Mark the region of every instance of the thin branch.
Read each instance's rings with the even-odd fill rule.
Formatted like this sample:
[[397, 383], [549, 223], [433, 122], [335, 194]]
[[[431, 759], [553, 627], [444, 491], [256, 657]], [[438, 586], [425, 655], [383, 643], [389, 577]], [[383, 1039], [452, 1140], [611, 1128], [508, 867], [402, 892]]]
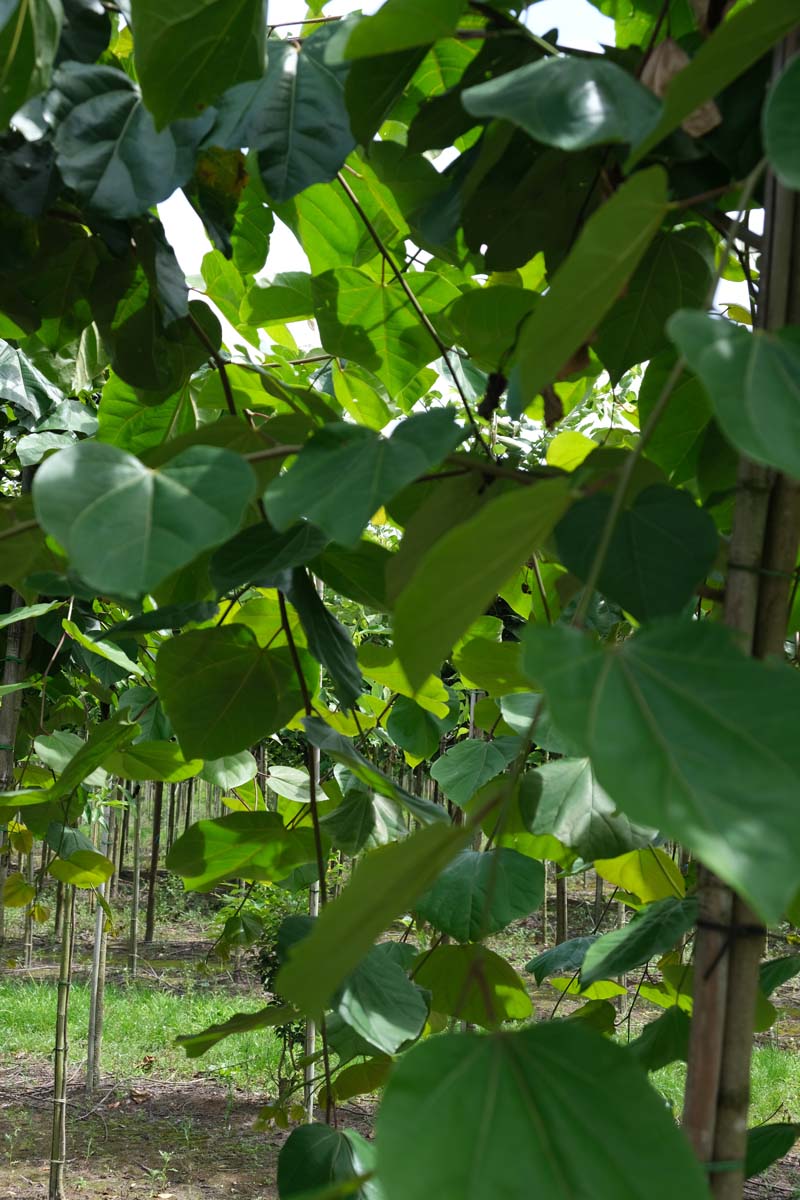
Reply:
[[285, 458], [299, 453], [303, 448], [302, 444], [288, 444], [284, 445], [266, 448], [246, 454], [242, 456], [248, 462], [258, 462], [278, 458]]
[[219, 372], [223, 390], [230, 415], [238, 417], [237, 411], [229, 378], [227, 374], [227, 366], [230, 365], [210, 340], [200, 324], [190, 311], [187, 317], [196, 335], [208, 352], [210, 358]]
[[480, 444], [491, 462], [494, 457], [490, 448], [483, 438], [479, 425], [470, 407], [463, 389], [454, 371], [450, 360], [448, 348], [440, 337], [409, 285], [407, 279], [390, 254], [373, 224], [341, 172], [336, 177], [363, 223], [383, 259], [405, 292], [406, 296], [422, 324], [431, 337], [450, 373], [466, 415], [472, 427], [474, 436]]

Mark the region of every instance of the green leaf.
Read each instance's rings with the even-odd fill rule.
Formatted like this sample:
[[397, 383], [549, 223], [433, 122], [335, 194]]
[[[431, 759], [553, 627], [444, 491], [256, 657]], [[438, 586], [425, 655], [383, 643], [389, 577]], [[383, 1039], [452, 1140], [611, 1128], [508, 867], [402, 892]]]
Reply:
[[314, 317], [314, 305], [312, 295], [312, 276], [307, 273], [292, 271], [276, 275], [268, 285], [256, 282], [248, 290], [241, 304], [241, 318], [248, 325], [262, 326], [280, 322], [308, 319]]
[[131, 0], [131, 15], [136, 71], [146, 104], [160, 129], [177, 118], [194, 116], [229, 87], [246, 80], [260, 77], [263, 70], [266, 38], [264, 0], [172, 0], [167, 7], [155, 0]]
[[755, 1127], [748, 1130], [747, 1147], [745, 1165], [745, 1178], [749, 1179], [764, 1172], [774, 1163], [785, 1156], [792, 1148], [800, 1135], [800, 1123], [774, 1123]]
[[430, 770], [431, 777], [436, 780], [444, 793], [453, 803], [463, 808], [479, 788], [506, 769], [507, 763], [505, 755], [491, 742], [478, 739], [466, 739], [455, 744], [436, 760]]
[[376, 612], [389, 611], [386, 593], [386, 571], [393, 558], [392, 554], [380, 545], [367, 539], [362, 539], [352, 548], [330, 545], [308, 563], [310, 569], [334, 591], [357, 602]]
[[159, 780], [172, 783], [178, 782], [197, 776], [200, 772], [203, 764], [199, 758], [187, 760], [176, 743], [162, 740], [141, 741], [123, 750], [114, 752], [104, 763], [105, 770], [122, 778], [133, 780]]
[[394, 1055], [405, 1043], [418, 1039], [428, 1018], [428, 1006], [421, 990], [410, 981], [405, 971], [378, 947], [374, 948], [348, 977], [333, 1003], [333, 1007], [344, 1022], [382, 1052]]
[[291, 585], [284, 589], [288, 598], [296, 610], [308, 640], [308, 648], [330, 675], [339, 701], [345, 709], [350, 709], [364, 690], [364, 683], [358, 665], [356, 653], [350, 634], [323, 603], [305, 569], [295, 568], [291, 575]]
[[310, 520], [337, 542], [353, 546], [377, 509], [414, 479], [439, 464], [465, 435], [455, 422], [451, 410], [439, 409], [415, 415], [402, 422], [388, 440], [360, 425], [328, 424], [306, 444], [292, 467], [269, 485], [264, 497], [267, 514], [276, 528], [284, 530], [301, 517]]
[[403, 1057], [391, 1074], [377, 1121], [378, 1175], [389, 1200], [463, 1200], [467, 1196], [502, 1196], [504, 1200], [528, 1200], [532, 1193], [554, 1200], [573, 1200], [577, 1197], [626, 1195], [626, 1200], [705, 1200], [708, 1194], [704, 1174], [662, 1100], [624, 1050], [576, 1022], [551, 1022], [515, 1032], [487, 1036], [451, 1034], [426, 1041]]
[[277, 766], [271, 766], [266, 777], [267, 784], [277, 795], [299, 803], [310, 804], [310, 789], [309, 776], [306, 770], [291, 767]]
[[167, 857], [166, 867], [182, 877], [187, 891], [211, 891], [222, 879], [237, 878], [272, 882], [284, 878], [294, 867], [316, 860], [313, 830], [306, 828], [287, 829], [278, 813], [261, 812], [236, 812], [221, 818], [198, 821], [175, 842]]
[[127, 723], [128, 719], [126, 712], [119, 712], [108, 720], [94, 726], [87, 737], [71, 755], [60, 770], [59, 778], [47, 789], [28, 790], [12, 793], [0, 793], [0, 798], [12, 796], [15, 807], [20, 807], [62, 800], [72, 794], [103, 763], [110, 753], [118, 747], [131, 741], [138, 731], [138, 725]]
[[431, 990], [431, 1007], [434, 1012], [453, 1017], [491, 1029], [508, 1020], [524, 1020], [532, 1015], [533, 1007], [522, 980], [506, 960], [479, 943], [466, 945], [439, 945], [432, 952], [427, 951], [418, 957], [414, 970], [414, 979], [420, 986]]
[[144, 676], [145, 672], [137, 662], [131, 659], [117, 646], [113, 642], [98, 638], [92, 638], [81, 631], [75, 623], [64, 619], [62, 623], [62, 627], [67, 635], [92, 654], [96, 655], [111, 662], [127, 674], [134, 674], [138, 676]]
[[569, 480], [556, 479], [513, 491], [489, 501], [476, 515], [462, 522], [435, 542], [421, 559], [409, 583], [402, 589], [395, 605], [394, 622], [395, 645], [411, 684], [417, 686], [444, 661], [455, 643], [490, 604], [501, 587], [545, 540], [570, 504]]
[[800, 954], [794, 954], [767, 961], [761, 964], [759, 976], [759, 983], [760, 989], [764, 996], [769, 997], [775, 989], [796, 976], [800, 971]]
[[226, 791], [248, 782], [256, 777], [258, 766], [256, 759], [249, 751], [245, 750], [237, 754], [206, 761], [200, 773], [201, 778]]
[[158, 133], [150, 114], [144, 107], [137, 87], [124, 72], [111, 67], [66, 63], [55, 73], [54, 86], [59, 98], [59, 123], [54, 137], [58, 167], [64, 181], [92, 211], [116, 220], [138, 216], [186, 182], [192, 174], [197, 146], [208, 125], [208, 119], [180, 122]]
[[520, 324], [530, 313], [538, 301], [537, 293], [518, 287], [495, 285], [468, 291], [455, 300], [437, 319], [444, 331], [452, 330], [452, 340], [461, 345], [478, 364], [492, 371], [503, 364], [504, 356], [514, 346]]
[[[332, 1098], [338, 1103], [356, 1096], [372, 1094], [380, 1090], [384, 1084], [392, 1067], [392, 1059], [387, 1056], [377, 1056], [362, 1063], [357, 1063], [338, 1071], [332, 1087]], [[323, 1087], [319, 1097], [320, 1106], [325, 1104], [327, 1092]]]
[[188, 1058], [197, 1058], [225, 1038], [235, 1034], [251, 1032], [255, 1030], [291, 1023], [298, 1016], [290, 1006], [270, 1005], [250, 1013], [236, 1013], [225, 1022], [213, 1024], [197, 1034], [180, 1035], [175, 1039], [176, 1043], [184, 1049]]
[[513, 921], [527, 916], [540, 906], [544, 893], [544, 868], [541, 864], [511, 849], [497, 848], [484, 852], [465, 850], [445, 869], [431, 889], [417, 901], [415, 908], [419, 917], [429, 922], [438, 930], [461, 942], [476, 941], [502, 930]]
[[69, 858], [55, 857], [48, 865], [49, 874], [59, 881], [80, 888], [94, 888], [108, 881], [114, 873], [114, 864], [104, 855], [92, 849], [81, 849], [73, 852]]
[[24, 875], [19, 871], [8, 874], [5, 878], [1, 895], [3, 905], [9, 908], [26, 907], [36, 896], [36, 888], [27, 883]]
[[259, 86], [256, 116], [249, 128], [247, 144], [257, 150], [260, 174], [271, 200], [279, 203], [288, 201], [312, 185], [332, 181], [355, 145], [344, 99], [344, 80], [349, 66], [326, 56], [329, 43], [336, 33], [335, 26], [323, 27], [300, 43], [269, 39], [267, 72]]
[[451, 708], [451, 696], [440, 677], [432, 674], [415, 690], [409, 681], [397, 657], [394, 647], [387, 645], [380, 645], [376, 642], [363, 642], [359, 649], [359, 664], [365, 676], [394, 692], [415, 699], [420, 706], [439, 718], [447, 718]]
[[193, 622], [202, 623], [209, 621], [217, 615], [218, 609], [216, 602], [199, 601], [185, 604], [166, 605], [138, 615], [119, 623], [104, 631], [105, 638], [110, 641], [128, 638], [132, 634], [159, 631], [173, 631]]
[[800, 61], [796, 56], [772, 85], [765, 104], [762, 117], [764, 146], [772, 168], [780, 181], [788, 188], [800, 191], [800, 149], [797, 142], [794, 118], [800, 104]]
[[792, 4], [786, 0], [755, 0], [720, 23], [709, 38], [704, 41], [688, 66], [675, 75], [666, 91], [661, 119], [636, 148], [625, 165], [628, 170], [639, 161], [668, 134], [674, 130], [700, 106], [717, 95], [739, 78], [779, 40], [796, 26], [797, 14]]
[[634, 1055], [644, 1069], [648, 1071], [655, 1071], [676, 1061], [687, 1061], [689, 1048], [690, 1017], [676, 1004], [666, 1009], [661, 1016], [647, 1024], [639, 1036], [627, 1044], [627, 1050]]
[[336, 761], [347, 766], [355, 776], [369, 788], [406, 808], [412, 815], [425, 824], [448, 821], [446, 810], [423, 797], [414, 796], [398, 785], [360, 754], [351, 741], [335, 731], [319, 718], [304, 718], [304, 725], [309, 741]]
[[6, 128], [11, 118], [29, 97], [45, 90], [48, 85], [59, 42], [63, 18], [61, 0], [6, 0], [0, 9], [0, 128]]
[[[667, 409], [658, 423], [647, 445], [645, 453], [647, 458], [654, 462], [678, 485], [694, 478], [704, 435], [708, 427], [712, 409], [705, 388], [695, 375], [685, 372], [673, 390]], [[676, 359], [674, 352], [669, 351], [650, 361], [641, 384], [638, 397], [639, 423], [644, 426], [661, 395]]]
[[163, 443], [165, 438], [194, 431], [196, 422], [189, 387], [183, 387], [159, 405], [147, 405], [138, 391], [113, 372], [103, 388], [99, 416], [98, 441], [110, 444], [135, 455]]
[[6, 613], [0, 614], [0, 629], [4, 628], [9, 625], [28, 620], [37, 618], [61, 606], [65, 603], [62, 599], [15, 608]]
[[343, 892], [323, 909], [310, 935], [293, 948], [288, 962], [280, 971], [276, 984], [278, 992], [307, 1013], [314, 1015], [321, 1013], [332, 995], [368, 952], [374, 941], [398, 916], [407, 911], [464, 844], [467, 836], [463, 831], [438, 824], [419, 831], [403, 841], [373, 850], [363, 857]]
[[647, 251], [629, 283], [624, 295], [618, 299], [599, 327], [593, 347], [609, 373], [612, 384], [616, 384], [631, 366], [649, 360], [670, 344], [665, 326], [669, 317], [679, 308], [704, 308], [714, 268], [714, 247], [709, 237], [696, 227], [687, 230], [666, 232], [657, 236]]
[[375, 57], [371, 56], [353, 61], [345, 82], [345, 98], [349, 114], [351, 130], [358, 143], [365, 145], [370, 143], [399, 100], [426, 54], [427, 46], [418, 46]]
[[439, 749], [441, 737], [446, 730], [448, 722], [436, 717], [408, 697], [399, 695], [393, 704], [386, 722], [386, 729], [393, 742], [418, 762], [432, 757]]
[[353, 59], [389, 54], [401, 50], [432, 43], [438, 39], [449, 37], [456, 28], [466, 0], [387, 0], [375, 15], [361, 20], [350, 35], [345, 51], [347, 57]]
[[303, 698], [288, 648], [280, 647], [272, 650], [261, 647], [253, 631], [245, 625], [232, 624], [221, 627], [192, 631], [171, 639], [161, 646], [156, 662], [156, 678], [159, 695], [186, 754], [192, 757], [215, 758], [236, 754], [282, 728], [303, 708]]
[[660, 106], [656, 97], [621, 67], [603, 58], [551, 57], [526, 65], [464, 91], [461, 103], [475, 117], [504, 119], [522, 127], [536, 141], [568, 151], [577, 151], [594, 145], [619, 142], [635, 144], [643, 139], [658, 119]]
[[645, 904], [670, 897], [682, 898], [685, 894], [685, 881], [678, 867], [666, 852], [652, 845], [642, 849], [633, 850], [609, 859], [596, 859], [594, 863], [596, 874], [624, 892], [636, 896]]
[[463, 643], [453, 656], [453, 663], [460, 675], [465, 686], [486, 691], [489, 696], [505, 696], [514, 692], [529, 692], [530, 682], [519, 667], [519, 645], [514, 642], [497, 642], [481, 637], [474, 637]]
[[[410, 383], [422, 367], [439, 356], [440, 350], [400, 284], [389, 272], [383, 282], [353, 267], [341, 267], [313, 276], [312, 285], [317, 322], [323, 347], [334, 356], [354, 361], [373, 373], [394, 396]], [[439, 311], [459, 295], [456, 289], [443, 277], [434, 272], [409, 272], [405, 279], [421, 306], [429, 316]]]
[[680, 937], [694, 925], [697, 915], [697, 901], [694, 897], [681, 899], [671, 896], [650, 904], [634, 916], [627, 925], [604, 934], [590, 946], [582, 963], [580, 980], [582, 988], [599, 980], [623, 975], [653, 958], [671, 950]]
[[586, 223], [568, 256], [553, 277], [548, 292], [522, 327], [508, 410], [516, 418], [544, 387], [552, 383], [571, 358], [590, 338], [637, 268], [659, 228], [667, 210], [666, 175], [661, 167], [653, 167], [633, 175]]
[[[712, 518], [699, 507], [688, 493], [658, 483], [639, 492], [619, 516], [598, 580], [598, 589], [640, 621], [677, 613], [692, 599], [697, 585], [702, 582], [714, 562], [719, 546], [718, 534]], [[610, 492], [597, 492], [577, 501], [560, 522], [556, 532], [559, 553], [563, 564], [581, 580], [588, 578], [612, 502]]]
[[742, 453], [754, 460], [777, 468], [795, 477], [800, 476], [800, 348], [792, 336], [756, 331], [751, 333], [741, 325], [693, 311], [680, 311], [670, 319], [668, 331], [680, 352], [705, 386], [711, 400], [716, 418], [726, 438]]
[[525, 970], [533, 974], [538, 984], [551, 975], [572, 973], [580, 968], [590, 947], [596, 939], [595, 935], [571, 938], [543, 952], [527, 963]]
[[[600, 784], [633, 820], [653, 825], [690, 848], [718, 875], [743, 894], [767, 921], [778, 920], [796, 891], [800, 833], [791, 799], [800, 783], [800, 746], [792, 731], [792, 716], [800, 700], [800, 680], [790, 669], [746, 659], [720, 625], [667, 620], [614, 649], [602, 650], [573, 629], [526, 629], [522, 663], [542, 681], [556, 725], [588, 753]], [[618, 755], [622, 738], [626, 755]]]
[[536, 835], [551, 835], [573, 850], [587, 863], [599, 858], [612, 858], [650, 843], [656, 831], [632, 824], [597, 783], [588, 758], [566, 758], [545, 763], [536, 773], [542, 788], [531, 831]]
[[148, 469], [138, 459], [112, 446], [86, 441], [53, 456], [38, 469], [33, 490], [35, 510], [42, 527], [64, 547], [75, 570], [91, 585], [114, 594], [136, 597], [148, 592], [205, 549], [225, 540], [237, 529], [245, 509], [255, 493], [255, 478], [249, 465], [233, 452], [208, 446], [190, 447], [157, 470]]
[[221, 594], [245, 584], [260, 587], [270, 587], [279, 573], [309, 562], [328, 542], [328, 536], [309, 523], [303, 522], [290, 526], [284, 533], [278, 533], [264, 521], [241, 531], [231, 540], [217, 550], [212, 557], [210, 565], [210, 576], [216, 590]]
[[370, 1176], [373, 1164], [374, 1148], [355, 1130], [340, 1131], [323, 1124], [308, 1124], [293, 1130], [281, 1149], [278, 1160], [277, 1181], [280, 1200], [337, 1200], [341, 1197], [353, 1197], [357, 1200], [381, 1200], [375, 1183], [365, 1182], [359, 1187], [359, 1179]]

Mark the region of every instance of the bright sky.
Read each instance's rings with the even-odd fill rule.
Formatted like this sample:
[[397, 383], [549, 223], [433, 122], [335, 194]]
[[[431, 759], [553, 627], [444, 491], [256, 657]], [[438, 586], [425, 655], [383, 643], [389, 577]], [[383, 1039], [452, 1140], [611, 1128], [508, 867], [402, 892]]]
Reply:
[[[533, 32], [541, 35], [557, 27], [560, 45], [598, 50], [602, 45], [614, 45], [614, 22], [604, 16], [587, 0], [537, 0], [526, 13], [525, 21]], [[181, 266], [188, 277], [199, 276], [202, 258], [211, 247], [200, 220], [181, 192], [177, 192], [158, 208], [169, 240], [173, 246]], [[288, 228], [277, 219], [263, 276], [268, 279], [282, 271], [310, 269], [305, 254]], [[307, 10], [305, 0], [269, 0], [269, 23], [301, 21]], [[370, 14], [380, 7], [383, 0], [364, 0], [357, 4], [344, 0], [330, 0], [325, 9], [325, 15], [338, 16], [357, 10]], [[717, 305], [732, 303], [747, 306], [747, 292], [745, 284], [722, 281], [717, 294]], [[223, 318], [224, 337], [230, 345], [233, 330]], [[298, 327], [293, 328], [299, 344], [308, 342]], [[295, 32], [290, 28], [280, 30], [283, 35]], [[441, 159], [438, 165], [443, 167], [447, 160]]]
[[[561, 44], [583, 49], [599, 49], [599, 43], [614, 44], [614, 25], [612, 20], [604, 16], [586, 0], [540, 0], [527, 11], [526, 22], [535, 33], [543, 34], [554, 28], [559, 28]], [[210, 245], [200, 220], [179, 190], [158, 208], [168, 236], [186, 276], [199, 276], [202, 259]], [[290, 270], [308, 270], [308, 261], [293, 235], [281, 222], [276, 222], [264, 275], [269, 278], [280, 272]], [[305, 0], [269, 0], [269, 23], [278, 23], [302, 20], [307, 10]], [[345, 0], [332, 0], [325, 7], [325, 15], [340, 16], [359, 9], [368, 15], [380, 7], [383, 0], [364, 0], [358, 4]], [[290, 29], [281, 30], [282, 35], [294, 32]]]

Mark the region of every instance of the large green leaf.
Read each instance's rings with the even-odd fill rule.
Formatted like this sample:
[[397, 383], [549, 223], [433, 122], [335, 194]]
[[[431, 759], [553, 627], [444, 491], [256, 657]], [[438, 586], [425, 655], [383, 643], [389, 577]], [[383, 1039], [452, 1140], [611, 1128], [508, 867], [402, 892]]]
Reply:
[[278, 813], [263, 812], [236, 812], [221, 818], [198, 821], [175, 842], [167, 857], [167, 867], [182, 877], [186, 890], [209, 891], [220, 881], [231, 878], [244, 878], [263, 881], [282, 880], [294, 867], [316, 860], [313, 830], [306, 828], [287, 829]]
[[173, 783], [194, 777], [200, 773], [202, 766], [201, 759], [186, 759], [177, 744], [162, 740], [141, 741], [125, 749], [114, 752], [104, 763], [105, 769], [123, 779], [136, 780], [159, 780]]
[[483, 612], [509, 578], [547, 538], [570, 504], [569, 484], [566, 479], [546, 481], [524, 489], [518, 489], [488, 502], [476, 515], [457, 525], [432, 545], [422, 557], [413, 576], [397, 598], [394, 616], [395, 645], [409, 679], [417, 688], [446, 658], [456, 641]]
[[374, 1046], [388, 1054], [394, 1054], [406, 1043], [419, 1037], [428, 1018], [428, 1005], [420, 989], [411, 982], [402, 967], [394, 961], [379, 946], [374, 948], [349, 976], [334, 1001], [334, 1008], [344, 1022]]
[[748, 1130], [747, 1149], [745, 1168], [745, 1177], [749, 1179], [763, 1172], [777, 1160], [784, 1157], [790, 1151], [800, 1135], [800, 1123], [775, 1123], [756, 1126]]
[[456, 300], [436, 319], [445, 332], [452, 331], [452, 340], [461, 345], [475, 361], [493, 371], [504, 364], [504, 356], [514, 347], [520, 322], [531, 312], [538, 300], [537, 293], [524, 288], [501, 284], [467, 291]]
[[[598, 580], [598, 589], [639, 620], [646, 620], [678, 612], [692, 599], [696, 586], [704, 580], [718, 552], [719, 540], [713, 519], [699, 507], [688, 493], [658, 484], [638, 492], [630, 506], [622, 511], [616, 524]], [[612, 504], [609, 492], [597, 492], [576, 502], [561, 521], [556, 531], [557, 543], [563, 564], [581, 579], [586, 580], [591, 570], [596, 550]]]
[[797, 25], [797, 11], [791, 0], [756, 0], [751, 4], [741, 7], [729, 19], [722, 21], [709, 38], [702, 44], [689, 65], [675, 74], [667, 90], [660, 120], [635, 149], [626, 165], [630, 168], [704, 103], [718, 95], [752, 66], [781, 38]]
[[511, 849], [501, 847], [485, 852], [465, 850], [445, 869], [431, 889], [417, 901], [415, 908], [418, 915], [442, 932], [461, 942], [476, 941], [501, 930], [513, 921], [529, 915], [541, 904], [544, 893], [544, 868], [541, 864]]
[[555, 1022], [489, 1037], [453, 1034], [430, 1040], [410, 1051], [392, 1071], [377, 1121], [378, 1176], [389, 1200], [463, 1200], [468, 1196], [502, 1196], [504, 1200], [527, 1200], [533, 1194], [553, 1200], [587, 1200], [591, 1197], [625, 1195], [626, 1200], [705, 1200], [708, 1194], [704, 1175], [664, 1103], [623, 1049], [574, 1022]]
[[260, 77], [264, 66], [266, 35], [266, 14], [263, 0], [171, 0], [167, 6], [157, 0], [131, 0], [131, 17], [136, 70], [145, 102], [160, 128], [178, 118], [195, 116], [205, 105], [214, 100], [227, 88], [244, 80]]
[[241, 318], [249, 325], [261, 326], [281, 322], [313, 318], [314, 308], [312, 293], [312, 276], [305, 272], [292, 271], [276, 275], [268, 285], [256, 282], [248, 290], [241, 303]]
[[353, 548], [334, 545], [329, 545], [309, 563], [310, 569], [334, 591], [359, 603], [376, 612], [388, 611], [386, 592], [386, 570], [393, 557], [384, 547], [368, 539], [361, 539]]
[[462, 831], [438, 824], [419, 831], [404, 841], [370, 851], [361, 861], [343, 892], [324, 908], [310, 935], [295, 946], [277, 978], [277, 991], [304, 1011], [312, 1015], [321, 1013], [332, 995], [368, 952], [374, 941], [398, 916], [407, 911], [463, 846], [468, 836]]
[[420, 955], [414, 967], [414, 978], [419, 985], [430, 990], [432, 1010], [443, 1015], [455, 1017], [488, 1028], [497, 1028], [506, 1020], [523, 1020], [533, 1015], [532, 1003], [521, 978], [504, 958], [480, 944], [441, 945]]
[[795, 119], [800, 103], [800, 60], [795, 56], [772, 86], [763, 110], [763, 133], [765, 149], [771, 165], [776, 175], [785, 186], [800, 191], [800, 150], [796, 135]]
[[137, 458], [112, 446], [86, 441], [52, 456], [38, 469], [33, 489], [36, 512], [41, 525], [65, 548], [74, 569], [91, 585], [114, 594], [138, 598], [205, 549], [227, 539], [238, 527], [257, 485], [250, 465], [228, 450], [205, 446], [190, 447], [157, 470], [148, 469]]
[[760, 330], [752, 333], [739, 324], [689, 310], [676, 313], [669, 322], [669, 333], [681, 353], [708, 391], [716, 418], [726, 437], [739, 451], [758, 462], [772, 466], [800, 478], [800, 346], [794, 336], [768, 333]]
[[430, 770], [431, 777], [437, 781], [443, 792], [454, 804], [464, 807], [477, 790], [504, 770], [507, 765], [506, 756], [491, 742], [473, 738], [458, 742], [437, 759]]
[[[247, 625], [232, 624], [221, 627], [192, 631], [170, 639], [161, 646], [156, 662], [156, 678], [159, 695], [186, 755], [212, 759], [238, 753], [280, 729], [303, 708], [303, 697], [288, 647], [267, 649], [260, 646], [254, 632]], [[308, 672], [308, 656], [299, 651], [304, 658], [304, 673]]]
[[280, 1200], [345, 1200], [346, 1196], [358, 1200], [381, 1200], [377, 1185], [369, 1180], [373, 1168], [374, 1148], [355, 1130], [339, 1130], [323, 1124], [307, 1124], [294, 1130], [282, 1147], [278, 1158], [277, 1181]]
[[327, 535], [305, 521], [293, 526], [279, 534], [264, 521], [243, 530], [214, 553], [210, 565], [211, 580], [219, 593], [247, 584], [269, 588], [279, 573], [306, 563], [323, 549], [328, 541]]
[[599, 144], [620, 142], [634, 144], [642, 140], [658, 119], [660, 106], [656, 98], [626, 71], [601, 57], [586, 58], [564, 56], [548, 58], [526, 65], [464, 91], [462, 101], [467, 111], [476, 117], [504, 119], [522, 127], [536, 141], [571, 152]]
[[452, 34], [465, 7], [465, 0], [387, 0], [376, 14], [359, 22], [351, 33], [346, 46], [346, 55], [351, 59], [389, 54], [401, 50], [428, 44]]
[[541, 953], [525, 965], [525, 970], [533, 974], [538, 984], [550, 975], [561, 975], [571, 973], [579, 969], [589, 948], [596, 939], [593, 935], [569, 939]]
[[29, 97], [46, 89], [58, 47], [63, 19], [63, 10], [60, 0], [5, 0], [0, 9], [0, 128], [6, 128], [10, 119]]
[[676, 1004], [669, 1007], [660, 1017], [646, 1025], [639, 1037], [628, 1043], [626, 1049], [635, 1056], [642, 1067], [648, 1071], [653, 1071], [676, 1061], [686, 1061], [688, 1056], [690, 1024], [690, 1017]]
[[81, 743], [64, 764], [56, 781], [48, 789], [27, 790], [11, 793], [2, 793], [2, 798], [13, 797], [14, 807], [20, 807], [62, 800], [70, 796], [107, 758], [111, 752], [131, 741], [138, 731], [138, 725], [128, 723], [128, 713], [118, 712], [108, 720], [94, 726], [85, 741]]
[[264, 498], [268, 517], [278, 529], [285, 529], [301, 517], [309, 520], [328, 533], [332, 540], [348, 545], [355, 544], [369, 520], [382, 504], [414, 479], [440, 463], [465, 435], [453, 419], [452, 410], [438, 409], [416, 415], [402, 422], [388, 439], [360, 425], [330, 424], [315, 435], [303, 449], [292, 467], [269, 485]]
[[432, 757], [438, 751], [441, 739], [449, 723], [447, 719], [438, 718], [408, 697], [399, 695], [393, 704], [386, 722], [386, 729], [392, 741], [414, 759], [418, 761]]
[[55, 136], [58, 168], [66, 183], [95, 212], [116, 220], [140, 215], [186, 182], [192, 174], [197, 146], [208, 124], [208, 119], [179, 122], [158, 133], [150, 114], [144, 107], [137, 87], [124, 72], [111, 67], [66, 63], [55, 72], [54, 85], [60, 99], [59, 122]]
[[695, 226], [687, 230], [666, 232], [658, 236], [649, 248], [630, 281], [624, 295], [618, 299], [599, 327], [593, 346], [615, 385], [629, 367], [650, 359], [670, 344], [665, 326], [671, 314], [681, 307], [702, 307], [706, 300], [714, 266], [714, 247], [708, 236]]
[[788, 668], [747, 660], [721, 626], [667, 619], [616, 648], [602, 649], [572, 628], [527, 628], [522, 661], [543, 685], [556, 725], [588, 753], [600, 784], [633, 820], [654, 826], [691, 848], [707, 865], [741, 893], [768, 920], [778, 920], [797, 889], [800, 836], [793, 799], [800, 781], [800, 744], [793, 734], [793, 716], [800, 701], [800, 678]]
[[568, 256], [554, 276], [549, 290], [522, 327], [517, 361], [508, 408], [512, 416], [518, 416], [543, 388], [552, 383], [571, 358], [589, 339], [612, 306], [641, 261], [660, 226], [667, 209], [667, 176], [661, 167], [653, 167], [633, 175], [586, 223]]
[[355, 144], [344, 99], [344, 80], [349, 69], [347, 64], [325, 55], [336, 27], [323, 27], [299, 43], [269, 39], [267, 73], [258, 85], [241, 85], [236, 91], [252, 112], [236, 145], [246, 144], [257, 151], [260, 174], [271, 200], [280, 203], [288, 201], [310, 186], [333, 180]]
[[[385, 280], [379, 280], [354, 267], [342, 267], [313, 276], [312, 288], [321, 341], [325, 349], [337, 357], [352, 360], [372, 372], [394, 396], [410, 383], [422, 367], [439, 356], [440, 350], [400, 284], [390, 273]], [[408, 272], [407, 283], [428, 315], [437, 312], [458, 297], [458, 292], [446, 279], [434, 272]]]
[[226, 791], [244, 784], [255, 778], [258, 771], [257, 759], [248, 751], [243, 751], [237, 754], [206, 761], [200, 773], [201, 778]]
[[[701, 381], [693, 374], [684, 372], [673, 391], [667, 408], [654, 430], [645, 450], [645, 456], [659, 466], [677, 486], [695, 477], [695, 470], [712, 411], [710, 401]], [[675, 362], [674, 350], [659, 355], [649, 363], [641, 383], [638, 396], [639, 421], [644, 426], [662, 393]]]
[[537, 772], [542, 788], [531, 831], [537, 835], [551, 835], [573, 850], [585, 861], [590, 862], [597, 858], [611, 858], [635, 848], [649, 844], [654, 834], [653, 830], [632, 824], [626, 815], [618, 811], [615, 803], [598, 784], [588, 759], [567, 758], [545, 763]]
[[607, 933], [592, 943], [582, 961], [580, 981], [582, 989], [598, 980], [619, 976], [672, 949], [676, 943], [694, 924], [697, 917], [697, 902], [695, 898], [679, 898], [670, 896], [654, 902], [635, 915], [627, 925]]

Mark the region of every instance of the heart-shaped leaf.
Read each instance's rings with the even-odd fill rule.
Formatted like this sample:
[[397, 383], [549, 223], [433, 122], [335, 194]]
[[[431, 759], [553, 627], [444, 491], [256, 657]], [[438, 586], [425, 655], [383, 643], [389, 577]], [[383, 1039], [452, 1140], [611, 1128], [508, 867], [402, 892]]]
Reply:
[[251, 468], [238, 455], [220, 448], [199, 445], [185, 450], [156, 471], [145, 467], [137, 458], [113, 446], [84, 441], [49, 458], [38, 471], [34, 485], [34, 505], [40, 523], [64, 548], [76, 573], [101, 591], [132, 598], [146, 593], [206, 549], [227, 539], [238, 529], [245, 508], [256, 492], [256, 480]]

